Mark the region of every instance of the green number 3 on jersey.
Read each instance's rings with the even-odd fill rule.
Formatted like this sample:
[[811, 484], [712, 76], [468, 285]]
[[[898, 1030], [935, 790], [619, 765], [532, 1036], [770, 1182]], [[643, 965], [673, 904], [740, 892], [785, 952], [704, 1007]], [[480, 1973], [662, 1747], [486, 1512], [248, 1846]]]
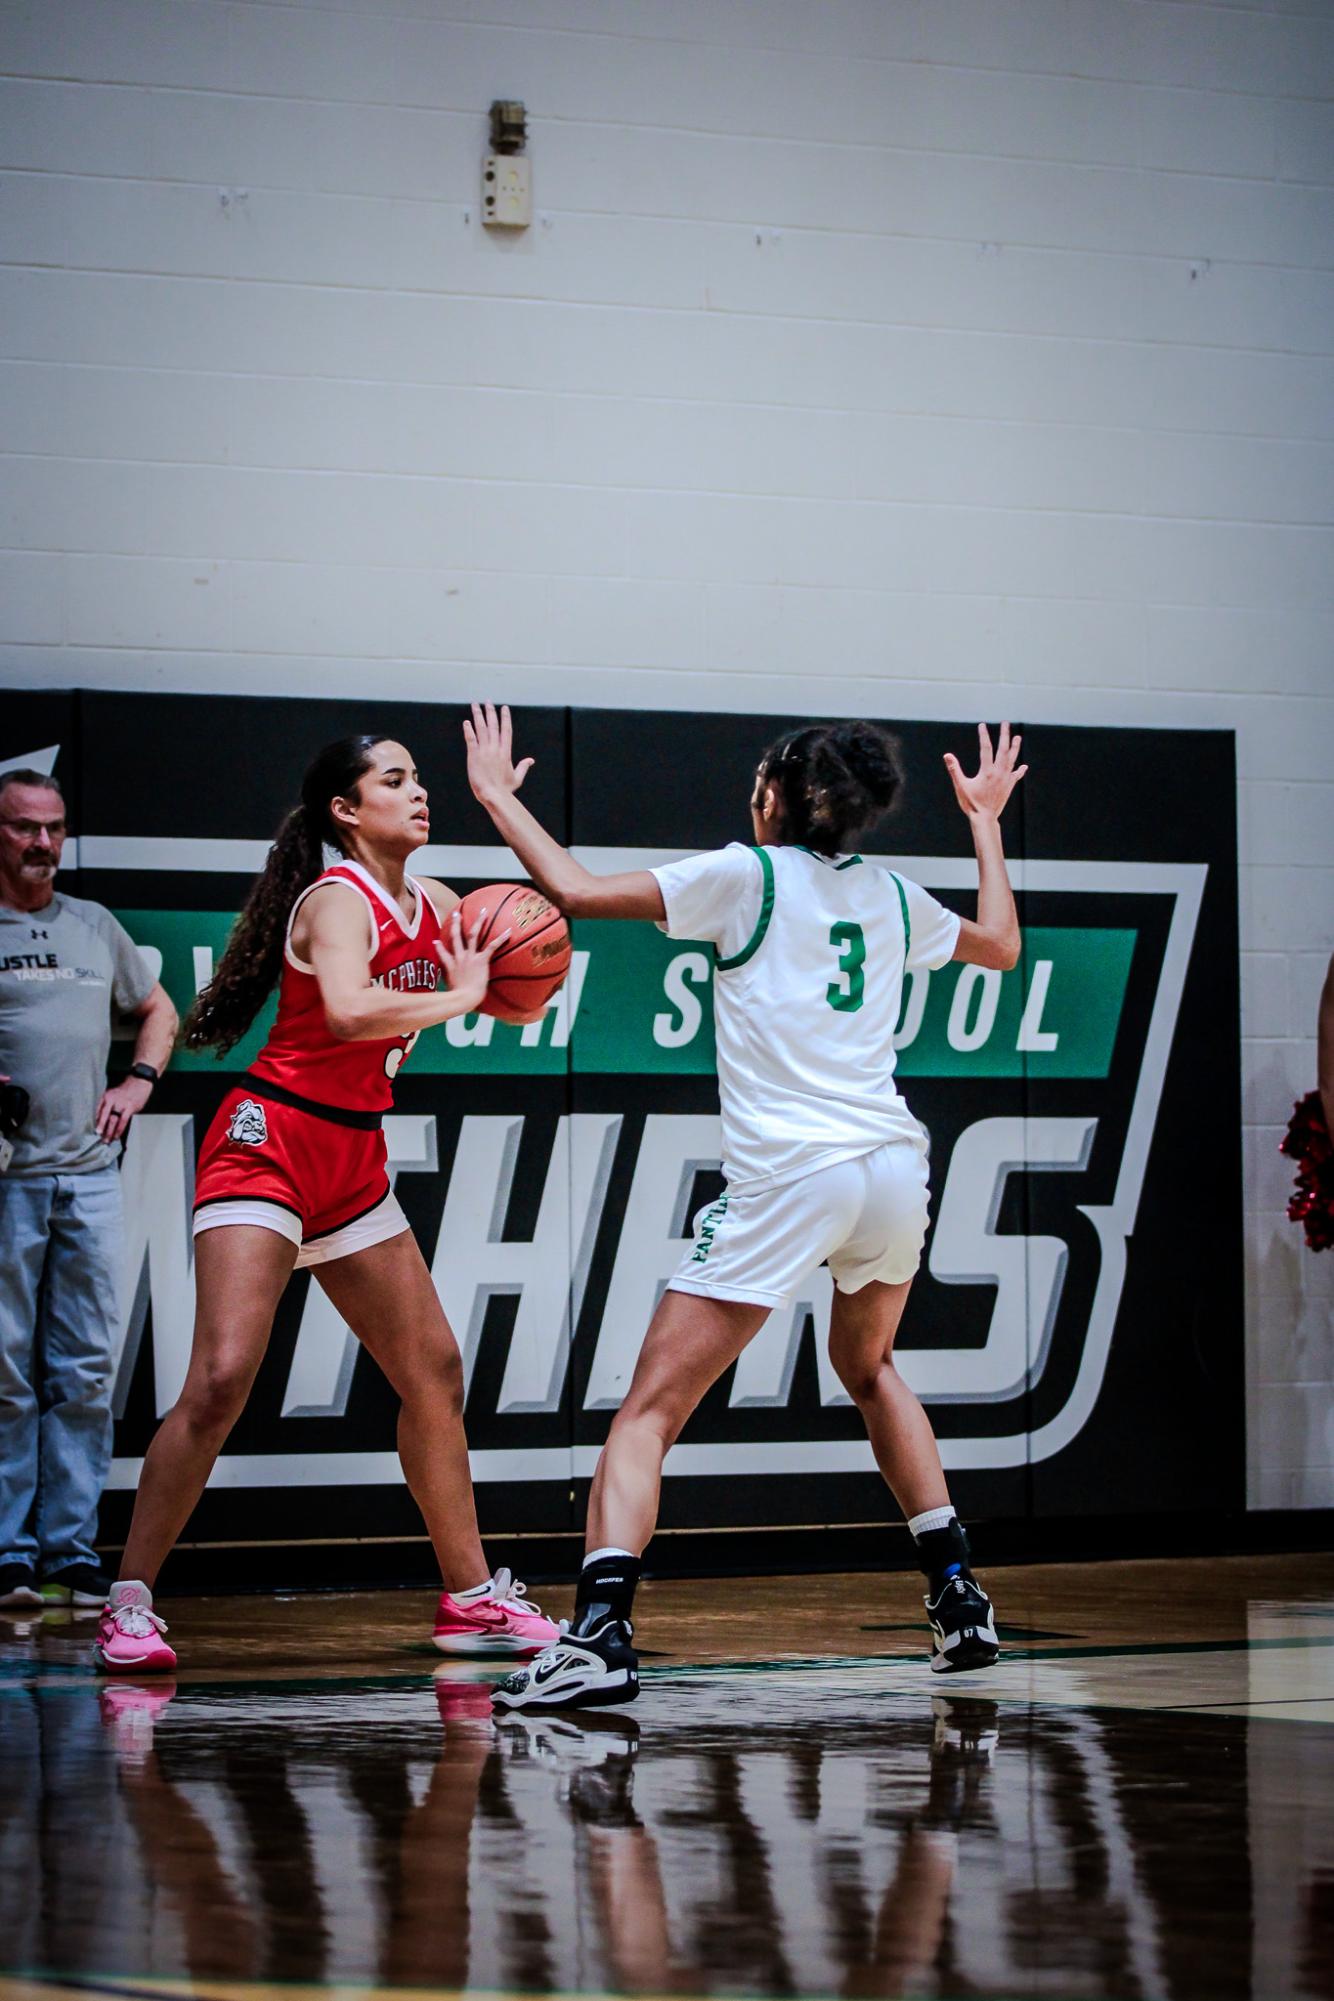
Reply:
[[830, 943], [839, 951], [839, 975], [827, 987], [826, 998], [830, 1006], [839, 1012], [854, 1012], [861, 1008], [864, 998], [866, 945], [862, 926], [856, 922], [839, 921], [830, 928]]

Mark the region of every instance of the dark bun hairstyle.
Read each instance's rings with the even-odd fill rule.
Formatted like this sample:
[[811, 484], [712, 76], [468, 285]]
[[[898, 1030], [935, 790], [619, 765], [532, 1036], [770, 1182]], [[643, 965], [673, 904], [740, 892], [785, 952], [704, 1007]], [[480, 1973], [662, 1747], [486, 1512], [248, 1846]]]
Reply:
[[828, 857], [854, 846], [895, 803], [904, 783], [897, 739], [878, 725], [863, 720], [809, 726], [789, 733], [766, 750], [759, 768], [760, 783], [774, 786], [782, 804], [784, 840]]

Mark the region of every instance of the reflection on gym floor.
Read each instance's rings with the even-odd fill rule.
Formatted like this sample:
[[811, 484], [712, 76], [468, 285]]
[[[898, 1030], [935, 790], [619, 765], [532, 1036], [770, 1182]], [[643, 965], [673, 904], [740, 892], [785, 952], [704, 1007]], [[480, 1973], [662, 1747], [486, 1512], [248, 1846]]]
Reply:
[[960, 1690], [884, 1693], [871, 1665], [719, 1675], [673, 1685], [636, 1713], [491, 1720], [487, 1681], [444, 1667], [433, 1676], [269, 1683], [101, 1684], [72, 1668], [0, 1681], [0, 1924], [10, 1970], [103, 1981], [336, 1983], [539, 1992], [1156, 1996], [1334, 1995], [1334, 1730], [1247, 1716], [1043, 1707]]

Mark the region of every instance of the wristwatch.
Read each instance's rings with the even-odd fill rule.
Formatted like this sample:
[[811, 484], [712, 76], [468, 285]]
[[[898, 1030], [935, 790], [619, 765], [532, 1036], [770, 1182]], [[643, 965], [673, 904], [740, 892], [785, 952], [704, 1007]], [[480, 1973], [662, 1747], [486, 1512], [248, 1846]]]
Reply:
[[160, 1073], [154, 1066], [144, 1061], [137, 1061], [129, 1068], [128, 1076], [139, 1078], [155, 1086], [159, 1080]]

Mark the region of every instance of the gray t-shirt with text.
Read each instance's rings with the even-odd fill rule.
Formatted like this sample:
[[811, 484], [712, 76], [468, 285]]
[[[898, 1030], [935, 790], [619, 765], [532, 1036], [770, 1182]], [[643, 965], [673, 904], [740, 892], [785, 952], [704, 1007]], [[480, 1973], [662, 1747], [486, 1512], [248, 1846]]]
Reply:
[[112, 914], [101, 905], [57, 893], [42, 910], [23, 914], [0, 902], [0, 1071], [29, 1092], [32, 1107], [16, 1142], [9, 1176], [87, 1172], [111, 1164], [116, 1154], [96, 1134], [93, 1118], [105, 1087], [113, 1009], [127, 1013], [142, 1006], [156, 982], [138, 948]]

